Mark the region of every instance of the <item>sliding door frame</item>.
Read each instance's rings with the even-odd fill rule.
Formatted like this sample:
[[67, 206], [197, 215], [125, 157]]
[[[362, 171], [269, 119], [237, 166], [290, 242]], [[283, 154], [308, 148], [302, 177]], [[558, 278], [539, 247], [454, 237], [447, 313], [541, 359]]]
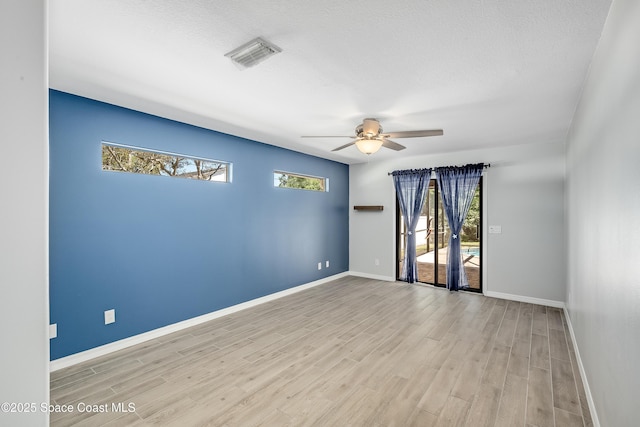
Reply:
[[[476, 293], [484, 293], [483, 290], [484, 275], [483, 268], [486, 259], [485, 250], [486, 246], [485, 242], [484, 225], [484, 206], [485, 204], [483, 178], [482, 175], [478, 183], [479, 199], [479, 222], [477, 231], [479, 240], [480, 261], [478, 275], [479, 289], [470, 288], [463, 290]], [[400, 277], [400, 255], [403, 249], [404, 240], [402, 237], [403, 221], [399, 203], [396, 196], [396, 242], [395, 275], [397, 281]], [[423, 282], [417, 281], [417, 283], [431, 285], [443, 288], [447, 284], [438, 284], [438, 237], [437, 235], [439, 216], [437, 203], [439, 203], [439, 191], [436, 181], [435, 188], [435, 200], [436, 206], [434, 210], [435, 214], [434, 219], [436, 236], [434, 240], [435, 244], [434, 253], [434, 283]]]

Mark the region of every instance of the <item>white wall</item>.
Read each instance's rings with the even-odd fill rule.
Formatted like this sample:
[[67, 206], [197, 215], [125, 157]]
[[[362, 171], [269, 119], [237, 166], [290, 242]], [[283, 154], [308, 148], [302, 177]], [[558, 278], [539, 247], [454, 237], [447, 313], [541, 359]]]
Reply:
[[[0, 198], [2, 205], [0, 212], [0, 338], [2, 342], [0, 353], [0, 402], [40, 403], [47, 402], [49, 386], [48, 364], [49, 354], [48, 329], [48, 205], [47, 82], [46, 9], [44, 0], [3, 0], [0, 4], [0, 125], [0, 145], [2, 149], [2, 165], [0, 169]], [[48, 425], [48, 414], [38, 411], [34, 413], [8, 414], [0, 411], [0, 425], [23, 426]]]
[[568, 293], [567, 304], [576, 339], [601, 426], [640, 426], [640, 413], [638, 409], [638, 388], [640, 384], [640, 243], [640, 53], [638, 42], [640, 38], [640, 3], [636, 0], [614, 0], [571, 129], [567, 146]]
[[[392, 170], [453, 165], [482, 162], [492, 164], [484, 174], [485, 224], [502, 225], [502, 234], [487, 234], [484, 227], [486, 249], [484, 253], [486, 280], [483, 285], [486, 294], [539, 302], [563, 302], [565, 297], [564, 204], [564, 144], [555, 142], [434, 155], [352, 165], [350, 169], [350, 272], [393, 280], [395, 275], [395, 193], [391, 177], [386, 174]], [[354, 212], [352, 205], [384, 205], [384, 212]], [[374, 265], [377, 258], [380, 265]]]

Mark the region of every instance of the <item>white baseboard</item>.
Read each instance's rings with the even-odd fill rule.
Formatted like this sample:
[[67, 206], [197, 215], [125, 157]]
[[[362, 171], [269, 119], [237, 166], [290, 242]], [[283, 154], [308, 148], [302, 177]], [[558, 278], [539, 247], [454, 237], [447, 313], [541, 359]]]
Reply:
[[573, 346], [578, 364], [580, 376], [581, 376], [584, 389], [593, 424], [594, 427], [600, 427], [600, 425], [592, 395], [588, 382], [583, 364], [575, 337], [574, 332], [568, 310], [565, 304], [563, 308]]
[[49, 362], [50, 372], [65, 368], [80, 363], [153, 339], [193, 326], [230, 314], [293, 294], [328, 282], [348, 276], [350, 272], [344, 272], [281, 291], [222, 309], [206, 314], [127, 338], [55, 360]]
[[365, 278], [373, 279], [375, 280], [388, 281], [395, 282], [396, 280], [394, 277], [365, 273], [353, 271], [348, 271], [349, 275], [354, 276]]
[[489, 291], [485, 291], [483, 294], [488, 297], [490, 297], [528, 303], [547, 306], [558, 308], [564, 308], [564, 302], [560, 301], [550, 300], [518, 295], [498, 292]]

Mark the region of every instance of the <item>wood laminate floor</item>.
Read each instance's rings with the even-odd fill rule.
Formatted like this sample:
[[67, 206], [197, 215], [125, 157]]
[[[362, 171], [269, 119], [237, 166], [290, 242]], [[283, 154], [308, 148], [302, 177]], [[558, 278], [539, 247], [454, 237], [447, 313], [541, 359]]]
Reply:
[[72, 405], [73, 413], [51, 413], [52, 426], [82, 425], [271, 426], [556, 426], [592, 426], [590, 415], [563, 313], [558, 309], [421, 286], [347, 277], [227, 316], [93, 360], [51, 373], [51, 404]]

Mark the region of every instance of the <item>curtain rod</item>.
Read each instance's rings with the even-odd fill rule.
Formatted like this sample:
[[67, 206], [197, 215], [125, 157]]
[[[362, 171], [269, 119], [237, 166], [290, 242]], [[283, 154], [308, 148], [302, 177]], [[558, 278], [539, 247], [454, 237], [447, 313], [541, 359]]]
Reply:
[[[489, 163], [483, 165], [483, 169], [486, 169], [490, 167], [492, 165]], [[388, 176], [392, 175], [392, 172], [390, 172], [389, 171]], [[431, 169], [437, 169], [437, 167], [433, 168]]]

